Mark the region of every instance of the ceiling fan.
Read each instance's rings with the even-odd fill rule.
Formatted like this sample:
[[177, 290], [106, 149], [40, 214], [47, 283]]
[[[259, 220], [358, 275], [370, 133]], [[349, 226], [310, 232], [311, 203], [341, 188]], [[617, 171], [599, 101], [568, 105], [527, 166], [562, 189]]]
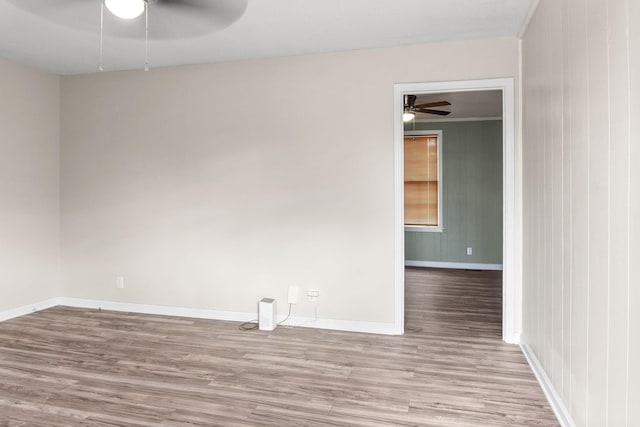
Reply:
[[449, 111], [431, 109], [430, 107], [435, 107], [452, 105], [447, 101], [439, 101], [415, 105], [417, 97], [416, 95], [408, 95], [404, 95], [404, 100], [403, 121], [409, 121], [414, 118], [416, 113], [432, 114], [444, 116], [448, 115], [452, 112]]
[[104, 25], [105, 35], [120, 38], [145, 39], [144, 11], [147, 10], [149, 23], [148, 34], [149, 39], [169, 40], [200, 36], [221, 30], [239, 19], [247, 9], [248, 0], [55, 0], [8, 0], [15, 6], [28, 12], [42, 17], [51, 22], [73, 29], [95, 34], [99, 33], [101, 27], [100, 8], [105, 5]]

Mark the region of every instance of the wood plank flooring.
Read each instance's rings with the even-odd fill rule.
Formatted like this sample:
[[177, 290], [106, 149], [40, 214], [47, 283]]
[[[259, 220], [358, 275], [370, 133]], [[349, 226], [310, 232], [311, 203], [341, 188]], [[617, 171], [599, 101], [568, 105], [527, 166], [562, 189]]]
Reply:
[[428, 269], [406, 269], [406, 334], [400, 337], [281, 327], [272, 332], [238, 330], [238, 323], [57, 307], [0, 323], [0, 426], [323, 426], [552, 426], [558, 424], [518, 347], [501, 343], [501, 311], [500, 277], [499, 273]]

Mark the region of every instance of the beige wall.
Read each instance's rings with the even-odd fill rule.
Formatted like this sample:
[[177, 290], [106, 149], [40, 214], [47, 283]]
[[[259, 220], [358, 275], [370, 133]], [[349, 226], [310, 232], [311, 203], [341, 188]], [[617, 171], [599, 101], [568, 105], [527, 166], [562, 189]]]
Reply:
[[[62, 77], [62, 221], [65, 292], [68, 296], [254, 313], [259, 297], [276, 297], [284, 313], [288, 285], [320, 289], [318, 317], [393, 323], [394, 294], [393, 279], [393, 83], [517, 76], [518, 45], [516, 39], [498, 39], [227, 63], [223, 64]], [[313, 316], [312, 305], [303, 301], [293, 312], [298, 316]], [[117, 290], [114, 283], [117, 275], [125, 276], [125, 289]]]
[[640, 426], [640, 154], [640, 28], [640, 3], [634, 0], [542, 0], [524, 39], [523, 48], [524, 119], [523, 123], [524, 203], [524, 339], [534, 350], [576, 424], [580, 426]]
[[59, 282], [59, 112], [60, 98], [58, 77], [50, 75], [0, 59], [0, 299], [0, 311], [6, 310], [42, 301], [60, 294]]

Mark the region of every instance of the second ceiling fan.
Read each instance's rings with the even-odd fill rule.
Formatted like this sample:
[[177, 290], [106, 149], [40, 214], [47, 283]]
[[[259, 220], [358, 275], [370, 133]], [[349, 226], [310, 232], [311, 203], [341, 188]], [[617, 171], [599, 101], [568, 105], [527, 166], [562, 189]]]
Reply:
[[435, 110], [430, 107], [448, 106], [452, 104], [447, 101], [438, 101], [415, 105], [417, 97], [416, 95], [404, 95], [404, 103], [403, 120], [408, 121], [414, 118], [416, 113], [432, 114], [444, 116], [448, 115], [452, 112], [441, 110]]

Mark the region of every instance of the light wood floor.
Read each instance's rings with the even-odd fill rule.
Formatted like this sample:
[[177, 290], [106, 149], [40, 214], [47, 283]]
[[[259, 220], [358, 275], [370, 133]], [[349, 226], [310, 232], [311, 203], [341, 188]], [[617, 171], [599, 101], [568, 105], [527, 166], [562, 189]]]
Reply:
[[479, 426], [558, 425], [519, 348], [500, 342], [500, 276], [493, 272], [407, 269], [406, 335], [399, 337], [280, 327], [273, 332], [239, 331], [237, 323], [154, 316], [58, 307], [0, 323], [0, 426], [316, 426]]

